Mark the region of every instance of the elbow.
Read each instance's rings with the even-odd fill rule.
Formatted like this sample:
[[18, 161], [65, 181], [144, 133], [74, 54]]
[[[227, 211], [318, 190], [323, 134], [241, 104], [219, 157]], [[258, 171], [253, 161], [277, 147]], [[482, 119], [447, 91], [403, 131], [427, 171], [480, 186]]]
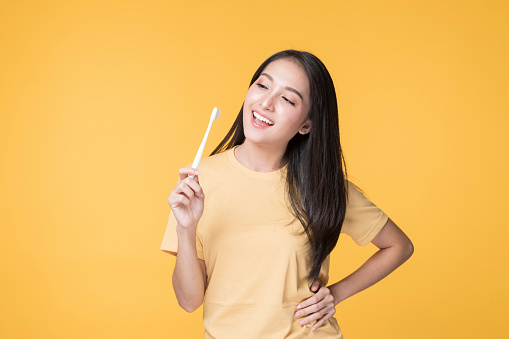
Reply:
[[188, 307], [182, 307], [185, 311], [189, 313], [193, 313], [198, 307], [186, 306]]
[[186, 312], [191, 313], [198, 309], [201, 305], [203, 303], [196, 303], [198, 302], [190, 303], [181, 303], [179, 300], [179, 306], [186, 311]]
[[404, 251], [405, 261], [407, 260], [413, 255], [414, 251], [414, 247], [412, 242], [408, 239], [404, 247]]

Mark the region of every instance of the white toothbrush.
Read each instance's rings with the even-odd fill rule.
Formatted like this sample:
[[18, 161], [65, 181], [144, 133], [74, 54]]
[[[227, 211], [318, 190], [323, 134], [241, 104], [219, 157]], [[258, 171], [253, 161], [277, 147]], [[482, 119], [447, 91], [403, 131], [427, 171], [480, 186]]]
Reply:
[[[216, 107], [215, 107], [212, 112], [207, 130], [201, 144], [193, 162], [192, 167], [193, 169], [197, 169], [201, 159], [207, 139], [213, 122], [214, 120], [218, 120], [221, 110]], [[194, 178], [194, 175], [190, 175], [191, 178]]]

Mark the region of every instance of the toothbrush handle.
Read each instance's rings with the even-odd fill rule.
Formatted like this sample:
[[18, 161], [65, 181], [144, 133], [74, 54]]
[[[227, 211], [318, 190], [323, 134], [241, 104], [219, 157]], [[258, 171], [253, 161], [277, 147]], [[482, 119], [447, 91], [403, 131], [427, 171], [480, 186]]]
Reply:
[[[211, 119], [208, 126], [207, 130], [203, 139], [200, 146], [198, 151], [193, 162], [192, 167], [193, 169], [197, 169], [202, 156], [207, 139], [212, 125], [213, 120]], [[190, 175], [191, 178], [194, 178], [194, 175]]]

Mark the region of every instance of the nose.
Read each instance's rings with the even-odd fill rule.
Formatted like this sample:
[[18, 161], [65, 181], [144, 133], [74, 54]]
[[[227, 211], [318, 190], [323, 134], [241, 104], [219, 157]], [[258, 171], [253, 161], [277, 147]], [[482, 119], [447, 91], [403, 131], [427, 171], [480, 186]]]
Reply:
[[267, 93], [262, 99], [260, 103], [260, 105], [263, 110], [272, 111], [274, 107], [274, 94], [272, 93]]

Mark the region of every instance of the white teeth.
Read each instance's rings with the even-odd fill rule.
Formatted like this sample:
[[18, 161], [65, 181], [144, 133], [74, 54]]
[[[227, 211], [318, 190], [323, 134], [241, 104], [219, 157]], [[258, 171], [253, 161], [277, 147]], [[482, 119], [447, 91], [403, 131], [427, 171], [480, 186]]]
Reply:
[[262, 116], [256, 112], [253, 112], [253, 115], [259, 120], [271, 125], [275, 124], [274, 123], [268, 119]]

